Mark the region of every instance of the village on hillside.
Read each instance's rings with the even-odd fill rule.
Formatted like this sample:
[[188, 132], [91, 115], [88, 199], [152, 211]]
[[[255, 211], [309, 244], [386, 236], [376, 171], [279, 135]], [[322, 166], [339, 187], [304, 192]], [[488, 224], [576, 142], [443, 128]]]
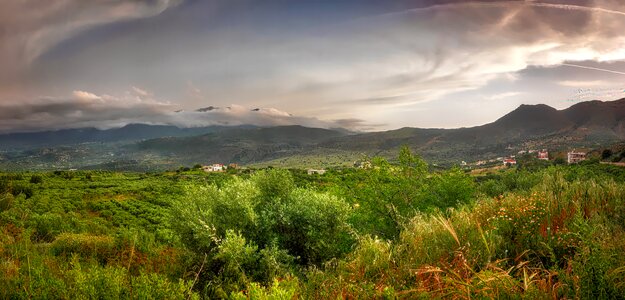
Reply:
[[[498, 165], [507, 167], [516, 166], [518, 162], [518, 158], [522, 157], [528, 159], [535, 159], [543, 161], [547, 161], [561, 159], [563, 163], [574, 164], [581, 162], [587, 159], [587, 152], [577, 150], [573, 149], [566, 152], [566, 158], [560, 156], [550, 156], [550, 152], [546, 149], [538, 150], [531, 149], [527, 150], [519, 150], [516, 154], [503, 157], [499, 157], [487, 160], [479, 160], [472, 163], [467, 163], [465, 160], [460, 163], [461, 167], [474, 168], [492, 167]], [[507, 148], [511, 150], [511, 147]]]

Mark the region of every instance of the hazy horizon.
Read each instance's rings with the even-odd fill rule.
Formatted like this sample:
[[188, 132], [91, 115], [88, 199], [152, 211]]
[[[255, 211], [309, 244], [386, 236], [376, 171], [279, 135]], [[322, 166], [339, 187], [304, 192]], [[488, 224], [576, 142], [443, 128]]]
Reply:
[[[526, 105], [547, 105], [542, 103], [532, 104], [526, 104], [522, 103], [515, 109], [495, 118], [494, 120], [481, 124], [470, 126], [448, 127], [421, 127], [407, 126], [374, 130], [355, 130], [339, 126], [322, 126], [325, 125], [331, 125], [320, 123], [323, 121], [318, 121], [321, 126], [294, 123], [292, 124], [251, 124], [246, 123], [236, 124], [214, 124], [190, 126], [182, 126], [174, 124], [142, 122], [131, 122], [122, 124], [105, 126], [77, 127], [68, 127], [53, 129], [37, 129], [18, 131], [0, 132], [0, 135], [11, 134], [19, 134], [66, 130], [94, 128], [100, 130], [119, 129], [131, 125], [165, 126], [175, 126], [181, 128], [197, 128], [215, 126], [245, 126], [268, 127], [266, 128], [281, 126], [301, 126], [313, 128], [320, 128], [334, 130], [348, 130], [355, 133], [368, 133], [398, 130], [404, 128], [435, 129], [456, 129], [476, 127], [486, 125], [494, 122], [512, 112], [521, 106]], [[589, 100], [584, 102], [596, 101], [609, 102], [624, 100], [625, 98], [610, 100]], [[568, 108], [578, 103], [575, 103], [561, 109], [556, 109], [560, 111]], [[250, 110], [250, 113], [257, 112], [254, 110]], [[297, 117], [290, 116], [294, 119], [297, 119]], [[217, 110], [222, 109], [217, 107]]]

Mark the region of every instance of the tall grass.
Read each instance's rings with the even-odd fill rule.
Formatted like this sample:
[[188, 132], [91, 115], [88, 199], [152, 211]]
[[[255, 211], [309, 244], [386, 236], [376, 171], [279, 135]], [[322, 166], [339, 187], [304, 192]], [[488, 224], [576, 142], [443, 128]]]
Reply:
[[313, 272], [305, 289], [305, 296], [311, 298], [341, 298], [352, 299], [376, 297], [405, 298], [449, 298], [460, 299], [483, 298], [622, 298], [625, 293], [625, 285], [621, 284], [625, 273], [625, 232], [624, 213], [625, 187], [612, 181], [567, 181], [561, 171], [555, 169], [545, 172], [541, 182], [527, 193], [518, 194], [512, 193], [484, 199], [445, 214], [418, 215], [405, 225], [398, 240], [392, 242], [382, 241], [372, 237], [362, 238], [357, 247], [346, 259], [335, 263], [324, 272]]

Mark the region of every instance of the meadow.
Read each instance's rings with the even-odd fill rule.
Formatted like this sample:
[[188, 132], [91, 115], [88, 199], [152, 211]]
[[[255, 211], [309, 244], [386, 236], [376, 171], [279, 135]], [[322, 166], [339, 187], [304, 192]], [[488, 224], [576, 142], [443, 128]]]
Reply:
[[419, 299], [505, 298], [510, 299], [620, 299], [625, 293], [625, 168], [591, 161], [569, 166], [527, 161], [516, 167], [473, 175], [461, 169], [434, 170], [405, 147], [394, 161], [371, 158], [371, 169], [335, 168], [322, 175], [307, 175], [305, 170], [272, 168], [209, 174], [195, 168], [183, 168], [175, 171], [147, 173], [92, 171], [18, 172], [0, 173], [0, 298], [5, 299]]

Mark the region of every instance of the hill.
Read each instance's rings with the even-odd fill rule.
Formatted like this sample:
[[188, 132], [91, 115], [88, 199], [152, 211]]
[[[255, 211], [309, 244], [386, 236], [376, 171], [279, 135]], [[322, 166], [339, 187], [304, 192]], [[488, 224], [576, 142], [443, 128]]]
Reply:
[[470, 128], [448, 129], [430, 129], [408, 128], [349, 136], [327, 142], [321, 146], [343, 150], [366, 151], [373, 153], [385, 153], [403, 144], [409, 145], [431, 161], [441, 161], [466, 160], [513, 154], [518, 150], [537, 148], [565, 149], [576, 147], [595, 147], [615, 143], [625, 139], [625, 99], [607, 102], [598, 101], [582, 102], [563, 110], [557, 110], [544, 104], [534, 105], [523, 105], [492, 123]]
[[20, 133], [0, 136], [0, 168], [11, 169], [43, 169], [71, 167], [108, 168], [112, 166], [127, 166], [132, 162], [142, 166], [132, 169], [162, 169], [198, 163], [231, 162], [261, 166], [270, 164], [308, 166], [348, 165], [363, 155], [393, 157], [400, 145], [408, 145], [429, 161], [443, 165], [515, 154], [520, 150], [547, 148], [551, 150], [561, 151], [573, 148], [594, 148], [605, 147], [625, 140], [625, 99], [610, 102], [594, 101], [578, 103], [566, 109], [558, 110], [543, 104], [521, 106], [491, 123], [470, 128], [444, 129], [403, 128], [395, 130], [355, 134], [342, 129], [325, 129], [296, 126], [261, 127], [247, 126], [230, 127], [218, 126], [195, 128], [180, 128], [173, 126], [134, 124], [117, 129], [101, 130], [91, 128], [32, 133]]
[[140, 142], [136, 144], [128, 146], [128, 150], [148, 155], [153, 155], [187, 164], [197, 163], [224, 162], [249, 163], [297, 154], [314, 147], [321, 142], [328, 139], [344, 137], [345, 133], [333, 130], [314, 128], [310, 128], [294, 125], [296, 126], [286, 126], [263, 128], [235, 128], [218, 131], [199, 136], [178, 138], [174, 137], [154, 139]]
[[124, 142], [135, 141], [158, 138], [168, 136], [177, 137], [198, 135], [230, 128], [223, 126], [214, 126], [190, 128], [180, 128], [175, 126], [167, 125], [129, 124], [120, 128], [107, 129], [103, 130], [92, 128], [88, 128], [66, 129], [54, 131], [33, 132], [15, 133], [0, 135], [0, 150], [29, 149], [39, 147], [51, 147], [55, 146], [97, 142], [101, 143]]

